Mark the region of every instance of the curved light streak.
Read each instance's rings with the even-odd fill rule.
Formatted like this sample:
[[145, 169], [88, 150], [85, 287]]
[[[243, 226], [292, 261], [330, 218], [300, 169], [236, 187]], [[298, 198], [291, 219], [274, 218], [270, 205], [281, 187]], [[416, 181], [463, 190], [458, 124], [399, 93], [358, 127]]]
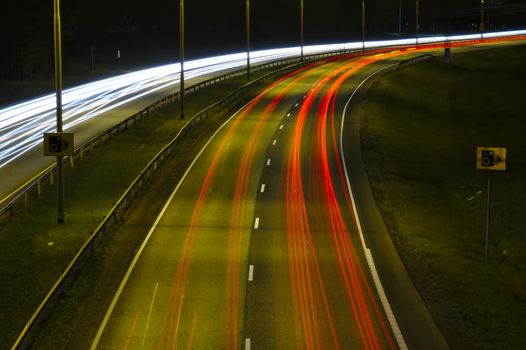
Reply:
[[[63, 112], [64, 131], [96, 117], [104, 117], [104, 113], [158, 91], [172, 89], [174, 93], [179, 83], [180, 63], [175, 63], [116, 76], [64, 90], [63, 95]], [[50, 94], [0, 109], [0, 168], [42, 143], [42, 133], [55, 131], [55, 94]], [[185, 74], [188, 80], [217, 76], [229, 70], [243, 68], [246, 63], [246, 53], [243, 52], [194, 60], [185, 63]], [[298, 57], [300, 53], [300, 47], [285, 48], [256, 51], [250, 53], [251, 63], [258, 64], [283, 59]], [[362, 42], [307, 46], [303, 48], [306, 55], [361, 48]], [[364, 43], [366, 48], [373, 48], [385, 46], [412, 45], [416, 43], [416, 39], [402, 39], [398, 40], [368, 41]], [[526, 30], [484, 33], [484, 38], [494, 38], [526, 34]], [[418, 38], [419, 44], [442, 42], [447, 38], [443, 36]], [[480, 34], [449, 36], [450, 41], [480, 39]]]

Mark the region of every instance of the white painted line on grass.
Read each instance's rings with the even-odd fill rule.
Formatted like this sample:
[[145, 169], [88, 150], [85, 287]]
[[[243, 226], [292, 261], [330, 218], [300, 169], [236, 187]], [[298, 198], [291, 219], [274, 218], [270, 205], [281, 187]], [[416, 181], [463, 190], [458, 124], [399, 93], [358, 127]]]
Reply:
[[267, 185], [263, 184], [262, 183], [260, 191], [261, 193], [265, 192], [265, 188], [266, 186]]
[[249, 270], [248, 281], [253, 281], [254, 267], [254, 265], [249, 265]]
[[254, 229], [258, 230], [256, 229], [259, 229], [259, 224], [260, 218], [258, 217], [255, 218]]
[[270, 166], [271, 162], [271, 160], [272, 159], [268, 158], [266, 164], [268, 166]]
[[251, 340], [250, 338], [246, 338], [245, 341], [245, 350], [250, 350], [251, 348]]

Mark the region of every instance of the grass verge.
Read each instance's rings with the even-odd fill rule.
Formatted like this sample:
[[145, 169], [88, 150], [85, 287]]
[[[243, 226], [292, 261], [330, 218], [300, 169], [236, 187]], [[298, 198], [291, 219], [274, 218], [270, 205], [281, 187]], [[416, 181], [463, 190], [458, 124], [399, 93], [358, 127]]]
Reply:
[[[524, 231], [526, 223], [524, 194], [526, 190], [526, 157], [524, 79], [526, 75], [526, 45], [521, 42], [513, 45], [475, 51], [452, 50], [452, 63], [448, 65], [439, 60], [424, 63], [386, 75], [371, 88], [362, 109], [362, 139], [365, 159], [376, 199], [396, 245], [416, 285], [453, 349], [526, 349], [526, 307], [526, 238]], [[491, 146], [508, 148], [508, 171], [493, 174], [490, 259], [484, 259], [486, 173], [475, 170], [476, 146]]]
[[[66, 171], [66, 224], [56, 225], [56, 196], [53, 187], [45, 190], [43, 196], [31, 204], [29, 208], [17, 215], [0, 229], [0, 307], [2, 314], [0, 321], [0, 349], [9, 349], [29, 318], [75, 254], [111, 207], [146, 164], [160, 149], [172, 139], [187, 120], [181, 120], [178, 115], [179, 108], [177, 104], [165, 108], [140, 121], [138, 125], [112, 139], [89, 154], [73, 168]], [[185, 105], [186, 115], [190, 116], [224, 97], [245, 83], [245, 77], [238, 77], [210, 87], [200, 93], [187, 97]], [[199, 135], [189, 134], [177, 149], [175, 157], [189, 153]], [[212, 133], [227, 111], [210, 116], [208, 123], [214, 127], [196, 128], [195, 133]], [[101, 265], [89, 269], [95, 274], [104, 268], [105, 261], [103, 253], [94, 259]], [[253, 79], [270, 71], [265, 70], [254, 74]], [[86, 297], [85, 292], [77, 292], [81, 299]], [[83, 279], [80, 284], [90, 284], [89, 280]], [[67, 333], [59, 336], [66, 337]]]

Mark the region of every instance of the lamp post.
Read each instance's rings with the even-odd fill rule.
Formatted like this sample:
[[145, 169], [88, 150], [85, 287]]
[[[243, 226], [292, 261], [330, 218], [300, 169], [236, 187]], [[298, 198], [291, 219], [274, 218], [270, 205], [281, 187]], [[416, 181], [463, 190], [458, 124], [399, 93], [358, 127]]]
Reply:
[[301, 61], [303, 61], [304, 57], [303, 47], [304, 45], [304, 0], [300, 0], [300, 37], [301, 57]]
[[250, 0], [246, 0], [246, 40], [247, 60], [247, 80], [250, 81]]
[[481, 39], [483, 38], [483, 34], [485, 29], [484, 20], [484, 0], [481, 0], [480, 5], [480, 23], [479, 27], [481, 38]]
[[416, 19], [415, 30], [416, 44], [418, 45], [419, 26], [419, 0], [416, 0]]
[[399, 14], [398, 12], [399, 18], [399, 24], [398, 26], [399, 36], [401, 36], [402, 22], [402, 0], [400, 0], [399, 3]]
[[184, 89], [185, 91], [184, 84], [184, 0], [180, 0], [180, 118], [184, 120]]
[[361, 12], [362, 12], [362, 50], [362, 55], [365, 51], [365, 0], [362, 0]]
[[[62, 63], [61, 40], [61, 30], [60, 7], [60, 0], [54, 0], [54, 54], [55, 76], [56, 98], [56, 129], [57, 133], [63, 132], [62, 117]], [[64, 222], [64, 176], [62, 159], [63, 161], [63, 156], [57, 156], [56, 160], [57, 178], [57, 194], [58, 200], [57, 221], [59, 224]]]

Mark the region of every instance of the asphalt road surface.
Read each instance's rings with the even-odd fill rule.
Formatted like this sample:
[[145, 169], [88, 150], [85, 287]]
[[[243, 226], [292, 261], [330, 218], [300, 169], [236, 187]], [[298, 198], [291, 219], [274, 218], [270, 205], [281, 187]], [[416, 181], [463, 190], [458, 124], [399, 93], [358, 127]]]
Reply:
[[359, 97], [358, 87], [366, 84], [412, 52], [394, 52], [361, 58], [339, 58], [309, 66], [291, 74], [271, 86], [240, 110], [218, 130], [194, 161], [181, 181], [170, 185], [174, 191], [132, 263], [92, 343], [92, 349], [350, 349], [447, 348], [393, 248], [382, 220], [377, 213], [359, 155], [359, 122], [353, 114], [351, 96]]

